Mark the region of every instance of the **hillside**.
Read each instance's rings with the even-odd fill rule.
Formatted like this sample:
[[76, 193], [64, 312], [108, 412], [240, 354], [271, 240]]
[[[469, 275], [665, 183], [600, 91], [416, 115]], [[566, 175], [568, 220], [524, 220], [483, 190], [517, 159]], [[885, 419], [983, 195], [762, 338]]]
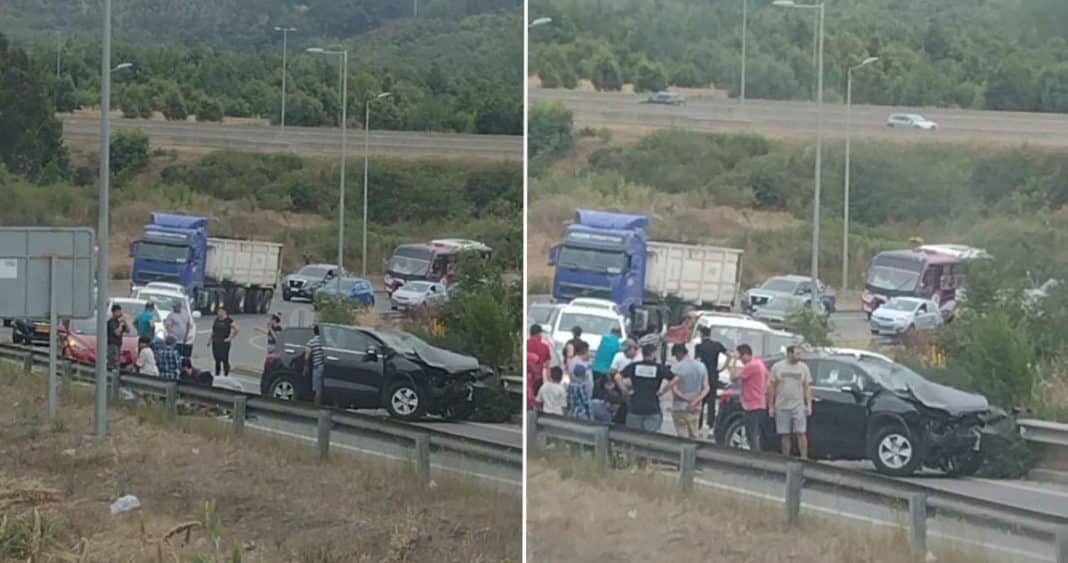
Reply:
[[[420, 18], [456, 20], [464, 17], [520, 7], [519, 0], [417, 0], [413, 2], [400, 2], [393, 0], [339, 0], [306, 2], [298, 0], [185, 0], [178, 2], [159, 0], [144, 0], [137, 2], [112, 2], [113, 27], [116, 39], [141, 43], [179, 43], [191, 45], [207, 42], [226, 48], [249, 48], [266, 46], [277, 41], [272, 27], [280, 25], [295, 27], [305, 37], [346, 38], [376, 29], [391, 21], [413, 17], [416, 7]], [[99, 29], [102, 21], [102, 2], [87, 2], [80, 0], [0, 0], [0, 30], [24, 39], [43, 32], [92, 32]]]
[[[825, 95], [829, 101], [844, 98], [846, 69], [872, 55], [881, 59], [855, 75], [854, 98], [857, 102], [889, 105], [938, 106], [1033, 111], [1068, 112], [1068, 4], [1060, 0], [944, 0], [826, 0]], [[658, 90], [669, 86], [718, 88], [739, 95], [742, 3], [735, 0], [680, 0], [607, 2], [574, 0], [530, 0], [530, 13], [553, 17], [553, 24], [531, 32], [530, 71], [539, 77], [543, 86], [574, 88], [580, 78], [591, 80], [602, 89], [613, 90], [632, 83], [640, 90]], [[771, 0], [749, 0], [746, 95], [750, 98], [810, 100], [815, 92], [814, 30], [816, 18], [813, 10], [791, 10], [773, 6]]]

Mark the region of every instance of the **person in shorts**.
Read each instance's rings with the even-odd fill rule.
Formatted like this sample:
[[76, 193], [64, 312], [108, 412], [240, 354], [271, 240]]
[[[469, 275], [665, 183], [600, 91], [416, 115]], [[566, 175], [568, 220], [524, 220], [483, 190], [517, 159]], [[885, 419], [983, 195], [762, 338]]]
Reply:
[[808, 459], [807, 417], [811, 416], [813, 398], [811, 374], [807, 365], [801, 361], [801, 347], [796, 345], [788, 346], [786, 358], [773, 366], [770, 376], [768, 394], [769, 414], [774, 418], [777, 433], [780, 437], [783, 456], [791, 456], [793, 447], [792, 438], [796, 438], [798, 448], [801, 458]]
[[643, 359], [630, 364], [615, 376], [618, 387], [629, 394], [629, 406], [625, 421], [628, 428], [650, 432], [660, 432], [662, 421], [662, 414], [660, 406], [660, 396], [672, 391], [672, 386], [664, 384], [673, 380], [675, 376], [670, 369], [657, 361], [658, 344], [648, 343], [641, 347]]
[[674, 401], [672, 415], [677, 436], [696, 440], [699, 431], [701, 408], [711, 388], [707, 371], [703, 363], [689, 356], [685, 343], [675, 343], [672, 348], [672, 354], [676, 361], [670, 368], [675, 377], [672, 382]]
[[322, 405], [324, 387], [325, 355], [323, 349], [319, 325], [313, 326], [313, 336], [306, 345], [305, 358], [305, 369], [310, 371], [315, 405]]

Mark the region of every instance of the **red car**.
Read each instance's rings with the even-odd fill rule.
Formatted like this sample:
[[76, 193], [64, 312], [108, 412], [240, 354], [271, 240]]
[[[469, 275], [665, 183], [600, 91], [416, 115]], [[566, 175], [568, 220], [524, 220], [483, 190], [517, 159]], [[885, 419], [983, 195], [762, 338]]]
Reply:
[[[95, 364], [96, 342], [96, 319], [79, 319], [63, 321], [58, 331], [58, 338], [63, 347], [62, 352], [63, 357], [76, 361], [91, 364]], [[138, 336], [134, 334], [129, 334], [123, 338], [120, 362], [120, 368], [127, 368], [134, 364], [138, 351]]]

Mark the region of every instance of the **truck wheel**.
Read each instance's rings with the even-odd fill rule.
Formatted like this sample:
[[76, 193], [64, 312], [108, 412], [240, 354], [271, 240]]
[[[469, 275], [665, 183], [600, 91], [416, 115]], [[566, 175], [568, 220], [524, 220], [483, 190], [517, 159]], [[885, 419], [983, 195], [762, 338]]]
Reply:
[[259, 306], [260, 293], [258, 289], [254, 288], [246, 289], [242, 312], [248, 314], [256, 314], [258, 310]]

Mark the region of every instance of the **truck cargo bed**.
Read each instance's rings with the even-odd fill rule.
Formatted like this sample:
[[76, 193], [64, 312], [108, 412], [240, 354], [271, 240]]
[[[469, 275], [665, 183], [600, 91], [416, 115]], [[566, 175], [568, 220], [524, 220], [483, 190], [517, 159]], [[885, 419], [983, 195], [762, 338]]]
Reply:
[[206, 282], [211, 285], [232, 285], [248, 287], [275, 287], [280, 276], [281, 254], [282, 245], [278, 243], [258, 241], [216, 238], [208, 238], [208, 248], [205, 272]]
[[649, 253], [645, 289], [661, 299], [671, 295], [698, 306], [732, 308], [739, 292], [740, 284], [742, 250], [710, 246], [650, 241], [648, 245]]

